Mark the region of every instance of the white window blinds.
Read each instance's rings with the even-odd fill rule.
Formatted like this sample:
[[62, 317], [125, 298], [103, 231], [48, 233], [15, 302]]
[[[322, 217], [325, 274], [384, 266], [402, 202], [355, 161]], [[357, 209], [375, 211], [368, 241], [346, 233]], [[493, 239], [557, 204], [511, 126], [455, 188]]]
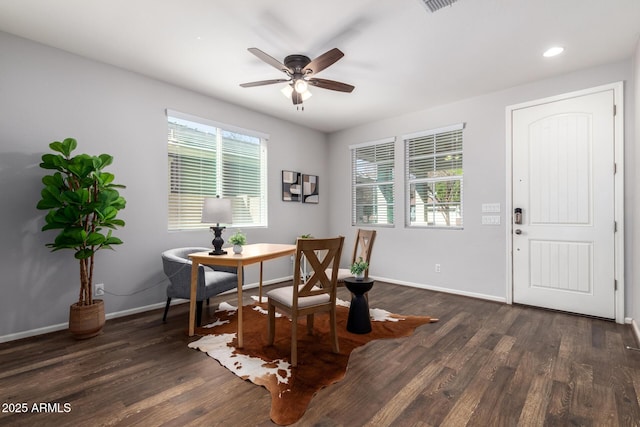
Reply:
[[395, 138], [378, 141], [350, 147], [352, 162], [352, 225], [394, 225], [394, 163], [395, 159], [394, 148]]
[[463, 124], [448, 127], [404, 136], [405, 150], [405, 164], [407, 191], [407, 214], [406, 223], [410, 226], [445, 227], [462, 228], [463, 160]]
[[181, 230], [207, 228], [210, 224], [201, 224], [202, 207], [204, 198], [218, 196], [232, 200], [232, 223], [227, 226], [267, 226], [266, 161], [266, 137], [255, 132], [237, 129], [206, 120], [167, 110], [168, 122], [168, 230]]

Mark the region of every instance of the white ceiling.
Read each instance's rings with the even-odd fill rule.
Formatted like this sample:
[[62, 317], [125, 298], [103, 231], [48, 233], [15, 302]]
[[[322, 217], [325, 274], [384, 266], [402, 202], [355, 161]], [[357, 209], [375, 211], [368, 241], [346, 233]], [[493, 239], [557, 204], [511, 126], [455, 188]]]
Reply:
[[[630, 58], [640, 35], [640, 0], [461, 0], [433, 14], [418, 0], [108, 0], [0, 0], [0, 30], [133, 71], [258, 111], [322, 131], [331, 132], [360, 124], [406, 113], [588, 67]], [[313, 97], [304, 103], [305, 111], [299, 111], [279, 92], [283, 84], [241, 89], [239, 83], [286, 77], [247, 51], [248, 47], [257, 47], [281, 61], [289, 54], [298, 53], [314, 58], [334, 47], [341, 49], [346, 56], [317, 76], [345, 82], [357, 87], [350, 95], [311, 87]], [[544, 49], [557, 44], [565, 47], [565, 53], [553, 59], [542, 58]]]

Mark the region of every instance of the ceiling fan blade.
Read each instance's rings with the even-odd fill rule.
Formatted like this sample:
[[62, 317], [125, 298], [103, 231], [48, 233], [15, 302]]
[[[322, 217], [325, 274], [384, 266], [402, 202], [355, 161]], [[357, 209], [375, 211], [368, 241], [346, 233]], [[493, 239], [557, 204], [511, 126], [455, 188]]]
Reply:
[[257, 81], [253, 82], [245, 83], [240, 84], [241, 87], [246, 87], [244, 88], [251, 87], [274, 84], [279, 83], [291, 81], [288, 79], [274, 79], [270, 80]]
[[305, 68], [304, 73], [311, 75], [318, 73], [331, 65], [336, 62], [344, 56], [344, 53], [337, 48], [333, 48], [316, 58], [311, 61]]
[[248, 48], [248, 52], [249, 51], [263, 61], [277, 69], [288, 74], [293, 73], [293, 70], [290, 69], [282, 63], [276, 59], [257, 48]]
[[345, 92], [349, 93], [353, 91], [355, 87], [351, 85], [344, 83], [336, 81], [324, 79], [313, 78], [308, 80], [309, 84], [317, 87], [336, 91]]

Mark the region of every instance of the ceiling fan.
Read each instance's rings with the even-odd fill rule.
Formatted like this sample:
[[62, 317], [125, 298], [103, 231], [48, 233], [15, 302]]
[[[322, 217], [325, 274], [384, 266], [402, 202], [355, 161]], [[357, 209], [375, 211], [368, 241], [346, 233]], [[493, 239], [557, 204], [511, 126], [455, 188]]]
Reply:
[[317, 78], [313, 76], [335, 63], [344, 56], [343, 52], [336, 48], [330, 50], [312, 60], [307, 56], [299, 54], [295, 54], [287, 56], [282, 63], [271, 56], [256, 48], [250, 48], [247, 50], [263, 61], [286, 74], [289, 78], [265, 80], [240, 84], [241, 87], [252, 87], [287, 82], [290, 84], [284, 89], [290, 94], [293, 104], [297, 106], [311, 95], [308, 91], [308, 86], [311, 85], [320, 88], [349, 93], [353, 91], [354, 86], [337, 81]]

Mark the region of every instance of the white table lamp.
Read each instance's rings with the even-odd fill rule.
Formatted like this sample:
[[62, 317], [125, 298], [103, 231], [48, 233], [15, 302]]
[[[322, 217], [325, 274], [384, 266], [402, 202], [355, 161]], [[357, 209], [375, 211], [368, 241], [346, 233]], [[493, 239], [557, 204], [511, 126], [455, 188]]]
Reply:
[[204, 198], [201, 223], [216, 223], [216, 226], [211, 226], [211, 230], [214, 232], [214, 238], [212, 242], [214, 249], [209, 255], [220, 255], [228, 253], [221, 248], [224, 243], [222, 236], [222, 231], [226, 227], [221, 227], [219, 223], [232, 224], [232, 219], [231, 200], [217, 197], [213, 198]]

